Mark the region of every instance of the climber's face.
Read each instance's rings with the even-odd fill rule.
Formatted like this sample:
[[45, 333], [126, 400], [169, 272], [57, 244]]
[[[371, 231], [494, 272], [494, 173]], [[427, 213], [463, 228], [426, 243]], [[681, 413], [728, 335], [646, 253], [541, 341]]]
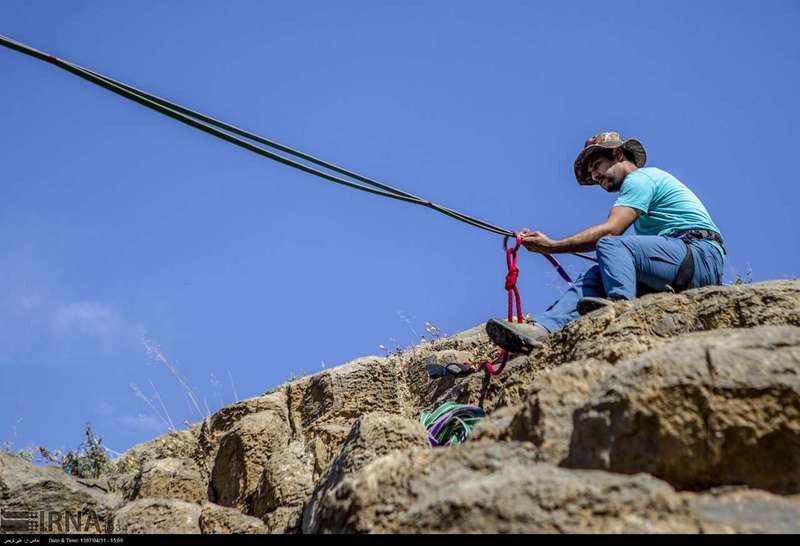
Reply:
[[609, 192], [614, 192], [619, 191], [627, 173], [622, 164], [624, 160], [624, 155], [620, 150], [616, 149], [609, 154], [602, 152], [596, 154], [592, 156], [587, 160], [588, 172], [592, 180]]

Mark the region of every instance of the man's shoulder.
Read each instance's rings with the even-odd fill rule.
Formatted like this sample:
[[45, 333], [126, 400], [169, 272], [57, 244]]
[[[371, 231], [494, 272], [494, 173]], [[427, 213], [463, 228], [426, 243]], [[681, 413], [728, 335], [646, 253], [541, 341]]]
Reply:
[[650, 186], [660, 178], [660, 170], [653, 168], [639, 168], [627, 175], [624, 180], [621, 190], [624, 193], [646, 188]]
[[683, 185], [675, 176], [668, 172], [659, 168], [653, 167], [643, 167], [634, 171], [627, 176], [625, 182], [630, 181], [629, 187], [652, 187], [656, 191]]
[[629, 176], [634, 176], [638, 178], [645, 178], [654, 181], [669, 179], [676, 179], [673, 175], [666, 171], [656, 167], [642, 167], [632, 172]]

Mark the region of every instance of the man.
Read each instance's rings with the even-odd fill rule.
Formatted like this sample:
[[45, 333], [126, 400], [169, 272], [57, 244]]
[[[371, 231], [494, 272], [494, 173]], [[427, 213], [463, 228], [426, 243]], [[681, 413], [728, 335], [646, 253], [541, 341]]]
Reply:
[[[588, 228], [570, 237], [555, 240], [538, 231], [521, 230], [522, 244], [530, 251], [545, 254], [554, 254], [595, 250], [598, 262], [579, 277], [565, 295], [532, 322], [518, 323], [493, 319], [486, 323], [487, 334], [498, 345], [512, 352], [528, 353], [541, 345], [547, 336], [580, 316], [618, 300], [631, 300], [646, 293], [671, 290], [677, 292], [689, 288], [721, 283], [725, 250], [719, 230], [696, 195], [671, 174], [656, 168], [644, 168], [647, 156], [643, 145], [636, 139], [623, 140], [619, 133], [605, 132], [590, 138], [574, 163], [575, 176], [580, 185], [599, 185], [607, 191], [620, 193], [605, 222]], [[636, 235], [622, 235], [633, 224]]]

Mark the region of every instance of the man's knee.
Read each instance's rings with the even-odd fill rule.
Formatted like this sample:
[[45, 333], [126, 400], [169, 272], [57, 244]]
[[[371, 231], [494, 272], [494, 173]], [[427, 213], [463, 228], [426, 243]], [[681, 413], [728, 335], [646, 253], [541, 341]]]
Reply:
[[601, 273], [599, 265], [593, 265], [575, 278], [574, 285], [578, 287], [589, 287], [593, 286], [602, 287]]
[[580, 275], [580, 278], [597, 279], [601, 278], [601, 274], [599, 265], [595, 264], [590, 267]]
[[621, 243], [621, 236], [609, 236], [611, 235], [602, 237], [597, 241], [596, 246], [596, 252], [600, 258], [600, 256], [607, 255], [615, 250]]

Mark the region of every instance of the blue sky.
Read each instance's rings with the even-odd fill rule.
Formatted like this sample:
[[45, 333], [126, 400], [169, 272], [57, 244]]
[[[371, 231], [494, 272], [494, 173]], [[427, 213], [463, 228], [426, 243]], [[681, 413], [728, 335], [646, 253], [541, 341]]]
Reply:
[[[642, 139], [652, 164], [672, 172], [696, 192], [722, 230], [729, 247], [726, 282], [752, 268], [753, 280], [794, 277], [800, 272], [796, 219], [799, 190], [795, 179], [800, 63], [800, 4], [794, 1], [736, 2], [388, 2], [360, 1], [112, 2], [4, 0], [0, 4], [0, 33], [71, 61], [509, 229], [533, 228], [560, 238], [604, 219], [615, 196], [576, 185], [571, 164], [587, 136], [607, 129]], [[500, 238], [425, 209], [328, 184], [202, 134], [43, 63], [2, 48], [0, 62], [0, 439], [16, 446], [76, 447], [86, 421], [118, 452], [165, 431], [164, 407], [175, 427], [239, 398], [258, 395], [297, 375], [415, 342], [427, 321], [451, 334], [505, 313], [504, 264]], [[519, 259], [524, 310], [541, 311], [565, 288], [545, 260], [528, 252]], [[586, 267], [577, 257], [562, 260], [573, 274]], [[166, 363], [196, 395], [198, 410]]]

